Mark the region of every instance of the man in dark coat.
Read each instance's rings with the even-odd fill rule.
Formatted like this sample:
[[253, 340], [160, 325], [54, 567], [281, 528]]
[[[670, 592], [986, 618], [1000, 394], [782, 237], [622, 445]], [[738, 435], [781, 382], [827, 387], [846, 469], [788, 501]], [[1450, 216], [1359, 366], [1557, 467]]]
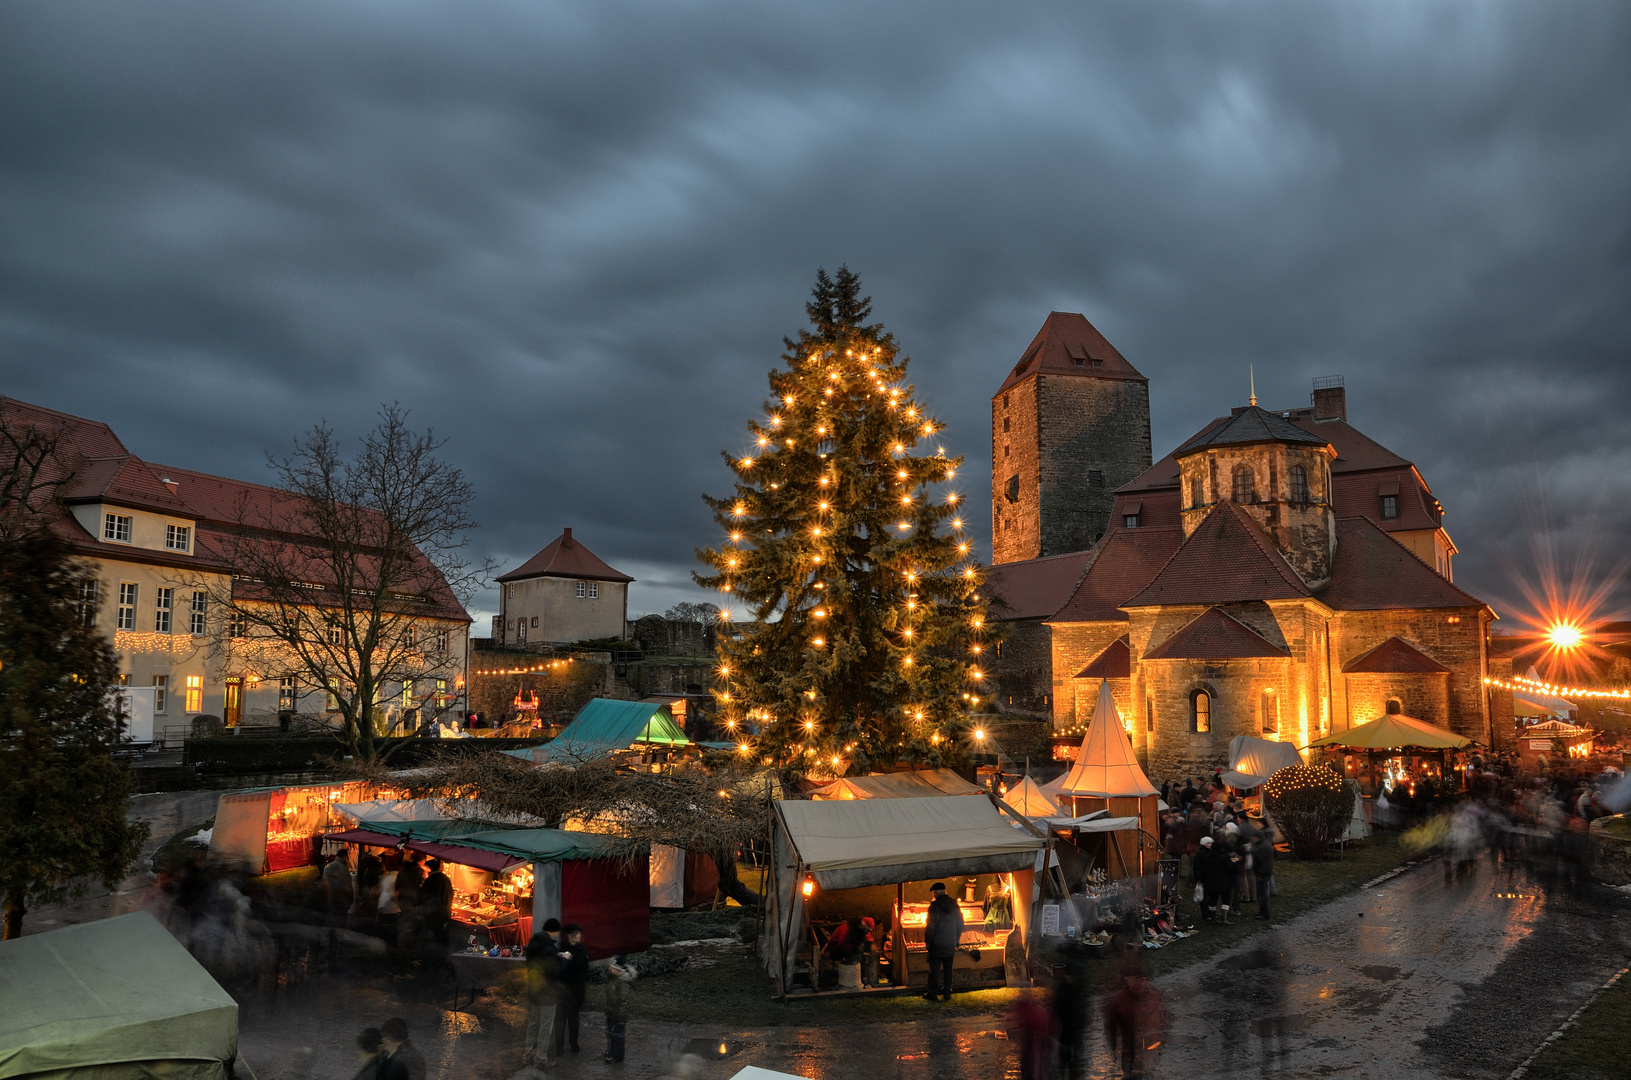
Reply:
[[569, 923], [562, 927], [559, 954], [557, 1009], [554, 1022], [554, 1048], [557, 1058], [569, 1044], [572, 1053], [579, 1053], [580, 1015], [586, 996], [590, 970], [587, 949], [583, 943], [581, 927], [574, 923]]
[[440, 860], [432, 859], [425, 864], [430, 871], [419, 891], [419, 911], [426, 938], [438, 947], [446, 945], [447, 932], [452, 916], [453, 889], [450, 878], [442, 872]]
[[380, 1080], [427, 1080], [427, 1066], [424, 1056], [411, 1041], [405, 1021], [399, 1017], [393, 1017], [380, 1026], [385, 1056], [379, 1070]]
[[1203, 904], [1208, 912], [1205, 917], [1212, 921], [1228, 922], [1222, 906], [1226, 901], [1230, 869], [1226, 857], [1217, 850], [1212, 837], [1201, 837], [1198, 850], [1193, 858], [1195, 878], [1203, 890]]
[[546, 920], [525, 947], [528, 1013], [522, 1065], [534, 1064], [545, 1068], [552, 1067], [555, 1060], [550, 1053], [558, 1004], [559, 972], [560, 961], [557, 940], [561, 925], [556, 918]]
[[952, 972], [954, 957], [964, 929], [964, 920], [959, 905], [947, 895], [944, 883], [936, 882], [931, 888], [931, 900], [926, 917], [925, 938], [929, 969], [929, 983], [924, 999], [949, 1001], [952, 993]]

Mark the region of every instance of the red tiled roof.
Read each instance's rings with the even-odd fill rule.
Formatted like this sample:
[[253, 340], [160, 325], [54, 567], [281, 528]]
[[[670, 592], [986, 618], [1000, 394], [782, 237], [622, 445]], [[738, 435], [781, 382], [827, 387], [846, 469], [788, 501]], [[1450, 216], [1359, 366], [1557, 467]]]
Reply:
[[1123, 607], [1181, 604], [1211, 604], [1306, 597], [1312, 595], [1253, 519], [1226, 499], [1217, 504], [1145, 589], [1123, 603]]
[[1119, 609], [1129, 598], [1145, 588], [1179, 548], [1183, 540], [1182, 529], [1176, 526], [1127, 529], [1116, 525], [1100, 542], [1092, 562], [1066, 603], [1047, 621], [1053, 623], [1128, 621], [1129, 616]]
[[1401, 638], [1394, 635], [1366, 653], [1348, 662], [1342, 669], [1344, 673], [1432, 674], [1448, 673], [1449, 669]]
[[1056, 311], [1050, 313], [1034, 339], [998, 390], [999, 395], [1033, 374], [1072, 375], [1109, 379], [1147, 381], [1082, 314]]
[[635, 579], [612, 568], [573, 538], [571, 528], [566, 528], [562, 534], [521, 566], [495, 579], [501, 583], [535, 577], [549, 576], [580, 579], [631, 582]]
[[986, 570], [986, 593], [990, 597], [989, 616], [998, 621], [1044, 618], [1054, 613], [1070, 596], [1092, 556], [1092, 550], [993, 565]]
[[1289, 652], [1269, 641], [1253, 630], [1218, 608], [1209, 608], [1144, 655], [1145, 660], [1191, 659], [1220, 660], [1290, 656]]
[[1127, 678], [1131, 676], [1131, 661], [1128, 637], [1123, 635], [1104, 649], [1100, 654], [1077, 674], [1075, 678], [1093, 678], [1104, 679]]
[[1488, 605], [1448, 582], [1366, 517], [1346, 517], [1337, 520], [1337, 546], [1331, 579], [1317, 596], [1325, 605], [1338, 610], [1357, 610], [1483, 608]]

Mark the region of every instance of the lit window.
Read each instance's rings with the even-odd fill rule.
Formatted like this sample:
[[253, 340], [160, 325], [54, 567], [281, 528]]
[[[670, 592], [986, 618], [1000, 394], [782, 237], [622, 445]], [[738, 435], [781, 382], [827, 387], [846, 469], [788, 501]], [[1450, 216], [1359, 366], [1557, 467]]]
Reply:
[[1255, 502], [1255, 479], [1253, 471], [1250, 466], [1243, 464], [1234, 467], [1232, 475], [1233, 483], [1232, 499], [1237, 504], [1245, 504]]
[[138, 592], [138, 588], [135, 583], [123, 582], [119, 584], [119, 600], [116, 627], [120, 630], [135, 630], [135, 611]]
[[577, 598], [584, 598], [587, 593], [587, 583], [582, 581], [576, 582], [575, 592]]
[[339, 707], [338, 693], [340, 684], [338, 679], [334, 677], [330, 677], [326, 680], [327, 690], [327, 709], [336, 711]]
[[1265, 688], [1261, 696], [1260, 707], [1260, 716], [1261, 730], [1265, 733], [1279, 733], [1279, 710], [1278, 695], [1273, 687]]
[[1396, 495], [1385, 495], [1381, 497], [1381, 511], [1383, 519], [1397, 519], [1399, 516], [1398, 503], [1398, 499]]
[[413, 706], [413, 681], [405, 679], [401, 682], [402, 690], [402, 704], [405, 709]]
[[122, 687], [129, 687], [131, 677], [129, 673], [124, 673], [119, 675], [117, 684]]
[[435, 704], [438, 709], [446, 707], [450, 702], [446, 691], [448, 682], [444, 679], [435, 679]]
[[190, 551], [190, 545], [191, 527], [167, 523], [166, 530], [166, 548], [173, 551], [186, 552]]
[[112, 514], [105, 514], [103, 539], [107, 541], [129, 543], [131, 539], [132, 517]]
[[1153, 695], [1146, 695], [1146, 730], [1149, 732], [1155, 732], [1155, 712], [1154, 708]]
[[184, 711], [188, 713], [198, 713], [203, 711], [203, 679], [201, 675], [187, 675], [185, 679], [185, 706]]
[[1124, 527], [1130, 529], [1139, 527], [1139, 515], [1135, 514], [1124, 515]]
[[589, 598], [598, 598], [598, 582], [590, 582], [588, 585], [588, 594]]
[[154, 690], [154, 712], [160, 714], [165, 713], [167, 708], [167, 691], [168, 675], [156, 675], [151, 677]]
[[1301, 465], [1291, 465], [1289, 472], [1289, 493], [1290, 501], [1297, 503], [1306, 503], [1310, 501], [1307, 473], [1305, 468]]
[[296, 679], [290, 675], [279, 679], [279, 709], [285, 711], [291, 711], [295, 708], [296, 698]]
[[156, 590], [155, 601], [155, 631], [161, 633], [169, 633], [171, 629], [171, 620], [173, 604], [173, 588], [159, 586]]
[[194, 591], [191, 598], [189, 617], [190, 624], [189, 628], [191, 635], [200, 636], [206, 633], [207, 594], [200, 591]]
[[96, 615], [99, 597], [99, 582], [95, 579], [88, 579], [81, 582], [79, 600], [79, 616], [82, 625], [93, 628], [96, 624]]
[[1190, 703], [1190, 724], [1192, 733], [1210, 733], [1211, 719], [1211, 698], [1208, 692], [1204, 690], [1196, 690], [1191, 694]]

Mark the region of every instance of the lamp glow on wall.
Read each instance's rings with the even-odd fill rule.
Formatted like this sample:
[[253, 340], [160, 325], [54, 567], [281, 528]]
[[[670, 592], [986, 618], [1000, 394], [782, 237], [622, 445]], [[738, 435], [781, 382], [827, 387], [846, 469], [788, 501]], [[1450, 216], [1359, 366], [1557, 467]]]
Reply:
[[816, 884], [813, 876], [806, 875], [801, 885], [801, 890], [803, 897], [807, 899], [812, 896], [816, 889]]

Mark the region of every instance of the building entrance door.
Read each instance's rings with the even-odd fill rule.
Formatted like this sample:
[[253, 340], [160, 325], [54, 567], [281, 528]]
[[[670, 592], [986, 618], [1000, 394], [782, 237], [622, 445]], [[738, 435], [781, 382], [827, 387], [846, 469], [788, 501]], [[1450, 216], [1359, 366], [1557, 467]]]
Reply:
[[234, 727], [240, 723], [242, 714], [242, 696], [243, 680], [239, 678], [230, 678], [225, 681], [225, 696], [223, 714], [223, 722], [228, 727]]

